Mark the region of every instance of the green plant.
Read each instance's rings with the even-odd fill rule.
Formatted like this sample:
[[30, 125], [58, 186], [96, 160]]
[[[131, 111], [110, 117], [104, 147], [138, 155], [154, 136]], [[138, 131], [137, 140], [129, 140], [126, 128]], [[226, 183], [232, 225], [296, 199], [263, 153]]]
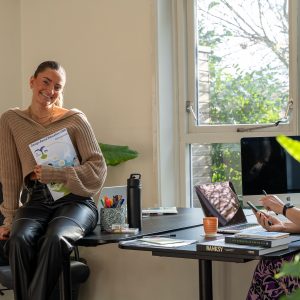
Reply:
[[138, 156], [138, 152], [129, 148], [128, 146], [113, 145], [109, 144], [99, 143], [99, 145], [105, 159], [107, 165], [110, 166], [115, 166], [121, 163], [135, 158]]
[[[281, 268], [279, 273], [275, 275], [275, 278], [286, 277], [284, 276], [300, 277], [300, 263], [299, 259], [300, 259], [299, 255], [296, 255], [293, 261], [285, 263]], [[281, 297], [280, 300], [296, 300], [300, 299], [300, 289], [296, 289], [292, 294], [285, 296]]]
[[[279, 144], [295, 159], [299, 162], [300, 162], [300, 142], [292, 139], [283, 135], [281, 135], [276, 138]], [[281, 268], [279, 273], [275, 275], [275, 278], [279, 278], [285, 276], [300, 277], [300, 256], [296, 255], [293, 261], [285, 263]], [[297, 289], [291, 294], [287, 296], [284, 296], [279, 299], [283, 300], [295, 300], [300, 299], [300, 289]]]
[[277, 135], [276, 139], [281, 146], [296, 160], [299, 162], [300, 162], [300, 142], [286, 136], [282, 135], [278, 136]]

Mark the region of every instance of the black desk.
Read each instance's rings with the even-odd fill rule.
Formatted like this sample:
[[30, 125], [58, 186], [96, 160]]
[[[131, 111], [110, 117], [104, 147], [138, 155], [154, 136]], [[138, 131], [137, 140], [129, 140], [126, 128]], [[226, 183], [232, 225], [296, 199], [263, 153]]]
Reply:
[[[125, 243], [119, 243], [119, 247], [122, 249], [138, 250], [147, 251], [151, 251], [153, 256], [181, 258], [196, 259], [198, 260], [199, 276], [199, 300], [208, 300], [213, 299], [212, 284], [212, 261], [218, 261], [242, 263], [258, 259], [265, 258], [273, 259], [277, 258], [281, 258], [285, 256], [299, 251], [300, 247], [300, 241], [292, 242], [288, 250], [278, 251], [278, 252], [262, 256], [236, 255], [231, 256], [227, 254], [213, 257], [211, 254], [199, 253], [196, 250], [196, 244], [193, 244], [178, 248], [162, 248], [137, 244]], [[203, 232], [203, 226], [199, 226], [195, 227], [176, 231], [176, 238], [204, 241]]]
[[148, 217], [143, 217], [142, 222], [142, 230], [137, 234], [124, 234], [108, 233], [101, 231], [99, 224], [92, 233], [79, 240], [76, 245], [83, 246], [98, 246], [104, 244], [113, 243], [117, 243], [124, 240], [129, 240], [148, 235], [162, 234], [176, 230], [190, 228], [202, 225], [203, 213], [201, 208], [178, 208], [178, 214], [166, 215], [152, 215]]
[[[148, 235], [162, 234], [174, 231], [175, 230], [192, 228], [202, 225], [203, 213], [201, 208], [178, 208], [178, 214], [172, 215], [155, 215], [147, 217], [143, 217], [142, 224], [142, 230], [137, 234], [114, 234], [102, 232], [99, 224], [94, 231], [81, 239], [77, 241], [76, 245], [79, 246], [92, 247], [112, 243], [118, 243], [118, 242], [142, 237]], [[66, 300], [71, 299], [70, 265], [68, 261], [64, 265], [60, 283], [61, 287], [61, 299]]]

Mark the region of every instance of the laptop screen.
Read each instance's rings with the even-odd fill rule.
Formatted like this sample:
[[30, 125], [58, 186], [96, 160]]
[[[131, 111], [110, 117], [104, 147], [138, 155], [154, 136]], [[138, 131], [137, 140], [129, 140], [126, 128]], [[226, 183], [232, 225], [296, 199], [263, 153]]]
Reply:
[[227, 181], [228, 182], [220, 182], [204, 184], [197, 185], [195, 186], [196, 192], [205, 215], [218, 217], [219, 222], [220, 226], [231, 225], [236, 224], [243, 223], [247, 222], [246, 218], [234, 189], [232, 183]]

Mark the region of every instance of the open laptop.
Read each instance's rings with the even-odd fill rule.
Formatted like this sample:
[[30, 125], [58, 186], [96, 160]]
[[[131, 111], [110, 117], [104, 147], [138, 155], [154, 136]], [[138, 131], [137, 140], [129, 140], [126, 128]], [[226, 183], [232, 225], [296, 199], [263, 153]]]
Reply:
[[249, 223], [245, 215], [238, 199], [238, 197], [231, 182], [228, 181], [224, 182], [220, 182], [196, 185], [195, 189], [205, 216], [211, 216], [218, 217], [219, 226], [218, 233], [236, 233], [242, 230], [255, 227], [260, 227], [259, 223]]

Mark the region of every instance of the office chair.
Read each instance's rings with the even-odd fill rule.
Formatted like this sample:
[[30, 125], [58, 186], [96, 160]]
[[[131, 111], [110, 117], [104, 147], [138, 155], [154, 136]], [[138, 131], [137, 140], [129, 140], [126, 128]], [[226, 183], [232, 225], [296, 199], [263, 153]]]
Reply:
[[[74, 255], [70, 259], [70, 274], [66, 274], [71, 277], [71, 288], [72, 300], [77, 300], [79, 291], [80, 284], [85, 282], [89, 276], [90, 272], [85, 260], [79, 257], [79, 251], [77, 246], [75, 246], [73, 251]], [[13, 283], [11, 269], [9, 265], [8, 260], [4, 254], [3, 248], [6, 241], [0, 241], [0, 284], [4, 287], [0, 289], [0, 297], [4, 295], [4, 291], [13, 289]], [[57, 300], [59, 299], [64, 300], [68, 299], [60, 299], [64, 297], [60, 297], [63, 287], [63, 276], [67, 275], [62, 273], [58, 281], [57, 285], [54, 289], [50, 300]], [[2, 190], [2, 186], [0, 182], [0, 205], [3, 199]], [[0, 212], [0, 225], [3, 224], [3, 216]], [[26, 195], [22, 195], [26, 200]]]

